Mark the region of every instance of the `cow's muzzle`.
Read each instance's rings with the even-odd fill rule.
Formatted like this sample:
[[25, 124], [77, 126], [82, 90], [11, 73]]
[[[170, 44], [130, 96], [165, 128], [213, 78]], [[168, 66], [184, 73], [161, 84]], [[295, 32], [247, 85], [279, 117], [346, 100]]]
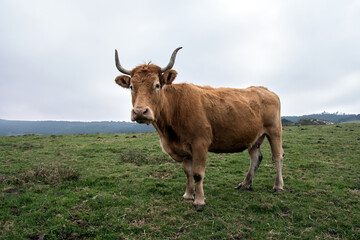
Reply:
[[135, 107], [137, 108], [133, 108], [131, 114], [131, 119], [132, 121], [136, 121], [138, 123], [143, 123], [150, 124], [154, 119], [153, 113], [149, 107]]

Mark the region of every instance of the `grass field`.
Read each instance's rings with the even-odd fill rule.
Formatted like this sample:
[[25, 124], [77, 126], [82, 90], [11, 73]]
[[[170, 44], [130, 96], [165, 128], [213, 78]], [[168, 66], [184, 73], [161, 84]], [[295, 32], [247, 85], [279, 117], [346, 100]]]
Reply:
[[284, 192], [273, 194], [271, 190], [275, 179], [275, 168], [272, 161], [268, 141], [264, 143], [263, 151], [264, 159], [254, 179], [252, 191], [237, 191], [233, 189], [243, 180], [249, 167], [249, 157], [247, 152], [232, 154], [208, 154], [204, 189], [208, 204], [198, 213], [190, 203], [181, 201], [185, 188], [185, 177], [181, 165], [162, 153], [157, 133], [135, 134], [113, 134], [0, 137], [0, 239], [274, 239], [360, 239], [360, 124], [344, 124], [340, 125], [293, 127], [285, 127], [283, 141], [285, 153], [284, 168], [283, 172], [285, 185]]

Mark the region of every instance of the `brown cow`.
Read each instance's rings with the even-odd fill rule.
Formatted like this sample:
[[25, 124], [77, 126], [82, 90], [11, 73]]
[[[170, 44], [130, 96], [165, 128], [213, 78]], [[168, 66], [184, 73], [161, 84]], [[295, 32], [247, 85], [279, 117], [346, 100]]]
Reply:
[[[277, 95], [263, 87], [250, 87], [246, 89], [218, 88], [204, 87], [186, 83], [172, 84], [177, 75], [176, 71], [171, 69], [174, 64], [177, 51], [182, 48], [177, 48], [172, 54], [169, 64], [164, 68], [151, 64], [146, 64], [136, 67], [130, 71], [123, 68], [120, 64], [116, 49], [115, 56], [116, 65], [119, 71], [126, 74], [116, 77], [115, 82], [122, 87], [131, 89], [133, 108], [131, 114], [131, 120], [140, 123], [152, 124], [160, 136], [160, 141], [164, 152], [168, 153], [176, 162], [182, 162], [183, 168], [187, 178], [186, 190], [183, 199], [194, 200], [193, 204], [198, 207], [206, 204], [203, 189], [207, 152], [224, 153], [240, 152], [247, 149], [250, 155], [250, 168], [244, 180], [235, 189], [247, 189], [251, 187], [254, 175], [260, 164], [262, 159], [260, 147], [266, 135], [270, 143], [273, 159], [276, 165], [277, 172], [273, 191], [283, 190], [282, 167], [283, 163], [282, 132], [280, 113], [280, 101]], [[193, 188], [196, 183], [196, 194]]]

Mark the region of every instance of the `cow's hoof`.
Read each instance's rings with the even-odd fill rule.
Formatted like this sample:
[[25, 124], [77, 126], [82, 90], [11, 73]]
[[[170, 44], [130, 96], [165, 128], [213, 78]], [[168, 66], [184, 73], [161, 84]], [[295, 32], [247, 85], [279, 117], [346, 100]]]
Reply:
[[283, 188], [277, 187], [273, 187], [272, 192], [274, 193], [278, 193], [283, 191]]
[[250, 190], [251, 186], [247, 186], [242, 183], [240, 184], [236, 187], [233, 189], [240, 190]]
[[202, 199], [198, 199], [193, 202], [193, 206], [197, 207], [195, 208], [198, 209], [202, 208], [205, 204], [206, 199], [205, 197]]
[[182, 197], [182, 201], [193, 201], [194, 199], [194, 194], [186, 193], [185, 191], [185, 193]]
[[194, 197], [191, 198], [190, 196], [190, 198], [186, 197], [182, 197], [181, 201], [194, 201]]

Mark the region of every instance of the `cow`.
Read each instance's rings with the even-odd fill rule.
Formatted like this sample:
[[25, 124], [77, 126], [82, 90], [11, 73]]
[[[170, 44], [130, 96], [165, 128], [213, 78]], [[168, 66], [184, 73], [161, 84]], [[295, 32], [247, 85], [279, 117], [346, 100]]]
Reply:
[[205, 175], [207, 152], [224, 153], [240, 152], [247, 150], [250, 156], [250, 168], [245, 178], [235, 189], [247, 190], [251, 187], [254, 176], [262, 160], [261, 145], [266, 137], [270, 143], [273, 160], [276, 166], [276, 176], [273, 191], [282, 191], [284, 185], [282, 175], [282, 171], [284, 152], [282, 146], [282, 127], [280, 113], [280, 99], [276, 94], [263, 87], [250, 87], [245, 89], [225, 88], [215, 88], [185, 83], [172, 84], [178, 74], [173, 68], [177, 53], [182, 47], [175, 49], [167, 66], [162, 68], [151, 63], [138, 66], [130, 71], [122, 67], [119, 60], [117, 50], [115, 50], [115, 63], [118, 70], [124, 74], [116, 77], [115, 82], [122, 87], [131, 89], [132, 103], [131, 120], [139, 123], [152, 124], [158, 133], [163, 151], [176, 161], [182, 163], [183, 169], [187, 178], [186, 183], [186, 189], [182, 199], [193, 201], [194, 206], [200, 208], [204, 205], [206, 200], [203, 189], [203, 183]]

